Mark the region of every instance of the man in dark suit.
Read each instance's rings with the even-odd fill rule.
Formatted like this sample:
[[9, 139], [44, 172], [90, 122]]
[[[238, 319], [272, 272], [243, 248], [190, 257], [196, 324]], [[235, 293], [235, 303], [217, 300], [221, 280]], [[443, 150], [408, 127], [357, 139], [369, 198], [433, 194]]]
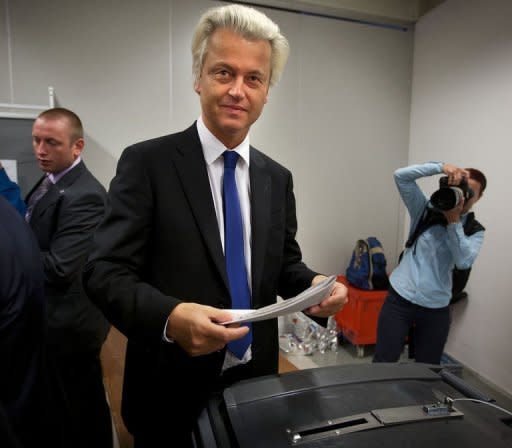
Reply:
[[45, 443], [40, 433], [44, 428], [42, 424], [45, 390], [43, 363], [44, 359], [45, 319], [44, 279], [39, 249], [31, 230], [13, 206], [0, 196], [0, 361], [0, 446], [5, 447], [17, 446], [34, 447]]
[[41, 169], [45, 174], [28, 195], [26, 217], [37, 239], [43, 260], [47, 306], [48, 337], [47, 342], [49, 376], [56, 422], [54, 446], [112, 447], [112, 431], [110, 413], [105, 394], [99, 354], [109, 328], [109, 324], [98, 308], [87, 297], [82, 287], [81, 272], [90, 248], [92, 235], [103, 216], [106, 202], [106, 191], [85, 166], [80, 156], [85, 144], [82, 124], [78, 116], [67, 109], [57, 108], [42, 112], [34, 122], [32, 133], [33, 150]]
[[[86, 289], [112, 323], [128, 336], [122, 409], [127, 428], [134, 434], [135, 448], [161, 446], [161, 439], [173, 446], [190, 447], [192, 427], [210, 392], [238, 380], [278, 372], [278, 335], [276, 319], [257, 322], [249, 327], [227, 328], [217, 323], [230, 319], [229, 309], [250, 289], [248, 307], [257, 308], [275, 303], [277, 294], [287, 299], [325, 278], [304, 265], [295, 236], [297, 227], [291, 172], [248, 144], [248, 131], [261, 113], [271, 84], [277, 82], [288, 55], [288, 44], [276, 25], [264, 15], [250, 8], [236, 4], [209, 10], [202, 18], [196, 30], [192, 47], [195, 76], [195, 90], [200, 97], [202, 113], [198, 121], [185, 131], [140, 143], [127, 148], [121, 156], [109, 193], [111, 207], [95, 236], [94, 248], [84, 273]], [[346, 300], [346, 288], [337, 283], [330, 296], [307, 311], [313, 316], [326, 317], [338, 311]], [[238, 196], [235, 207], [227, 178], [233, 179], [233, 168]], [[232, 225], [231, 206], [242, 223], [238, 229], [225, 230]], [[238, 263], [230, 263], [232, 252], [243, 251]], [[233, 341], [246, 341], [243, 351], [232, 347]], [[231, 242], [236, 233], [244, 240], [237, 245]], [[243, 287], [236, 289], [241, 275]]]

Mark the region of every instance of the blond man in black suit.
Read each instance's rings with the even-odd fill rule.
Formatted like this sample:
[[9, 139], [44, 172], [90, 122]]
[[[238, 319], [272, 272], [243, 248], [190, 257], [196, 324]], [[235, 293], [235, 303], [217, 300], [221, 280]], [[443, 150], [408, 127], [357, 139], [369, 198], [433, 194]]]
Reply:
[[[200, 99], [202, 112], [197, 122], [182, 132], [143, 142], [127, 148], [122, 155], [109, 192], [111, 207], [95, 236], [94, 249], [85, 271], [86, 287], [90, 295], [112, 322], [128, 337], [123, 394], [123, 416], [128, 428], [134, 435], [136, 448], [161, 446], [161, 439], [173, 446], [191, 447], [191, 429], [211, 391], [241, 379], [278, 372], [278, 336], [276, 319], [256, 322], [251, 327], [227, 328], [217, 323], [231, 318], [228, 311], [238, 298], [230, 269], [227, 246], [233, 234], [227, 231], [226, 170], [234, 169], [224, 165], [234, 152], [236, 185], [242, 226], [244, 253], [239, 263], [246, 277], [244, 281], [250, 292], [250, 307], [257, 308], [274, 303], [278, 294], [285, 298], [292, 297], [325, 277], [305, 266], [295, 235], [297, 228], [292, 177], [288, 170], [252, 146], [248, 136], [250, 127], [259, 117], [267, 100], [269, 89], [279, 78], [288, 54], [288, 43], [275, 23], [254, 9], [238, 5], [230, 5], [206, 11], [196, 29], [192, 46], [195, 81], [194, 88]], [[326, 317], [338, 311], [346, 300], [346, 288], [338, 283], [330, 296], [307, 311], [315, 317]], [[247, 345], [240, 353], [231, 348], [234, 341], [247, 338]]]

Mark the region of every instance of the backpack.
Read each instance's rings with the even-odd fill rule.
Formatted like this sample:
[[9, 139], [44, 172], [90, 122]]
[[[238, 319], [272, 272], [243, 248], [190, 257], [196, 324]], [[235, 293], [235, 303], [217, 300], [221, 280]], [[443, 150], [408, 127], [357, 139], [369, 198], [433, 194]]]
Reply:
[[368, 290], [386, 290], [389, 286], [388, 276], [386, 270], [386, 259], [382, 245], [376, 237], [369, 237], [365, 240], [361, 239], [357, 241], [351, 257], [350, 262], [346, 270], [346, 277], [349, 283], [358, 288]]
[[[425, 209], [421, 218], [405, 244], [406, 248], [410, 248], [421, 234], [430, 227], [434, 225], [440, 225], [447, 226], [447, 221], [443, 214], [427, 206]], [[452, 274], [452, 296], [449, 304], [457, 303], [459, 300], [467, 298], [467, 294], [464, 290], [469, 279], [471, 268], [461, 269], [454, 267]], [[485, 231], [485, 227], [480, 224], [475, 218], [474, 212], [470, 212], [463, 227], [466, 236], [470, 236], [479, 231]], [[403, 251], [398, 259], [400, 263], [403, 253]]]

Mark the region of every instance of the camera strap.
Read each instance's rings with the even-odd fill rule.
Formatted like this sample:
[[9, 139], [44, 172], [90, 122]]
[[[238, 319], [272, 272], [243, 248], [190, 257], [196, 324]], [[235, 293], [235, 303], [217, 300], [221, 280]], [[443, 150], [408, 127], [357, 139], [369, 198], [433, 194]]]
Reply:
[[[405, 248], [410, 248], [422, 233], [432, 226], [437, 224], [447, 226], [447, 220], [443, 214], [431, 208], [427, 205], [424, 210], [420, 219], [414, 230], [410, 235], [405, 244]], [[463, 225], [463, 229], [466, 236], [470, 236], [479, 231], [485, 231], [485, 227], [477, 220], [476, 220], [474, 212], [469, 212]]]
[[408, 239], [405, 244], [405, 247], [408, 248], [412, 247], [420, 235], [429, 228], [437, 224], [445, 226], [447, 225], [447, 221], [445, 217], [442, 213], [435, 210], [431, 208], [426, 205], [421, 217], [418, 222], [413, 232], [410, 234]]
[[[410, 235], [405, 245], [408, 248], [412, 247], [415, 243], [420, 235], [430, 227], [437, 224], [447, 226], [447, 221], [442, 213], [428, 207], [427, 205], [424, 210], [420, 219], [414, 230]], [[454, 303], [461, 298], [464, 298], [463, 292], [469, 278], [471, 268], [465, 269], [460, 269], [454, 267], [452, 275], [452, 296], [451, 303]], [[485, 231], [485, 227], [476, 220], [473, 212], [470, 212], [467, 216], [463, 227], [465, 235], [470, 236], [479, 231]], [[399, 263], [403, 255], [403, 250], [399, 257]], [[413, 252], [416, 251], [414, 246]]]

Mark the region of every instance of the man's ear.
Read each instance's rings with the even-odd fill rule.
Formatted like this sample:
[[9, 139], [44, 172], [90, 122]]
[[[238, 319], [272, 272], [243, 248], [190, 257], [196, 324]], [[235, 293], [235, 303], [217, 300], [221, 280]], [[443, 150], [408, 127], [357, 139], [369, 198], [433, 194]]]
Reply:
[[78, 158], [84, 148], [85, 144], [85, 142], [83, 138], [78, 138], [73, 144], [72, 150], [73, 150], [74, 159]]
[[194, 83], [194, 91], [198, 94], [200, 95], [201, 89], [200, 87], [199, 80], [196, 80]]

